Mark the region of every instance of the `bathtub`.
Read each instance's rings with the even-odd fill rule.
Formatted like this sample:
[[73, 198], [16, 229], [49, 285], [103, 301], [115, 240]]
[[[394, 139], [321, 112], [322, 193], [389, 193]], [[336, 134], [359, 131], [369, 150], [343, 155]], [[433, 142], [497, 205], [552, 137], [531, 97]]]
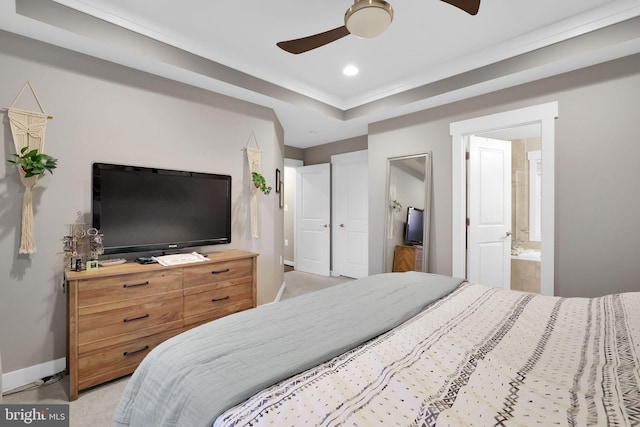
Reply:
[[537, 249], [525, 249], [518, 255], [512, 255], [511, 258], [515, 260], [523, 260], [536, 261], [540, 262], [541, 260], [541, 251]]
[[520, 255], [511, 255], [511, 289], [525, 292], [540, 293], [541, 275], [541, 250], [523, 249]]

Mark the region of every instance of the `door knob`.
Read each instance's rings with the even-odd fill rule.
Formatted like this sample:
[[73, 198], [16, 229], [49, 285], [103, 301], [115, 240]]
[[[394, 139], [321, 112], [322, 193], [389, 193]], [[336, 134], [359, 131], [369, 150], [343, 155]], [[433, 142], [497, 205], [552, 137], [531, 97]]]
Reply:
[[328, 228], [329, 226], [329, 224], [324, 224], [323, 226], [324, 228]]
[[512, 235], [512, 232], [511, 231], [507, 231], [506, 234], [507, 238], [508, 237]]
[[343, 224], [338, 225], [342, 228], [346, 227], [343, 225], [345, 224]]

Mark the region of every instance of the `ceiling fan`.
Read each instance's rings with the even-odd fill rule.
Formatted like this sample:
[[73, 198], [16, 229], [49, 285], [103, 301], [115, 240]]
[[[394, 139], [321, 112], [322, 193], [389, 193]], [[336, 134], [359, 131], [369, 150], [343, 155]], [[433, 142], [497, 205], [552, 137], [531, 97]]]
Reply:
[[[385, 31], [393, 19], [393, 10], [390, 4], [383, 0], [355, 0], [354, 4], [346, 11], [344, 19], [345, 25], [331, 30], [310, 36], [286, 41], [278, 42], [277, 46], [290, 53], [297, 54], [303, 53], [325, 45], [351, 34], [363, 38], [373, 38]], [[458, 8], [472, 15], [477, 15], [481, 0], [441, 0]]]

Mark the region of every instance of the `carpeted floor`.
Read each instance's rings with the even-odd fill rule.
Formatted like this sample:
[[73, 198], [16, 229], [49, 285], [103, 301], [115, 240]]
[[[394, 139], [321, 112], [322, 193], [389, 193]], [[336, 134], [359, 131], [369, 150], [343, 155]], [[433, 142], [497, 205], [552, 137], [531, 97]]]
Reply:
[[289, 271], [284, 273], [285, 286], [285, 290], [282, 297], [283, 300], [307, 293], [324, 289], [353, 279], [341, 276], [339, 277], [328, 277], [297, 271]]
[[[3, 397], [2, 404], [39, 403], [54, 403], [69, 404], [70, 427], [111, 427], [111, 419], [123, 391], [129, 379], [128, 376], [93, 388], [80, 393], [79, 399], [73, 402], [68, 402], [69, 390], [68, 376], [64, 376], [60, 381], [31, 390], [9, 395]], [[281, 299], [289, 299], [306, 293], [318, 291], [352, 279], [344, 277], [325, 277], [293, 270], [285, 272], [285, 290]]]
[[60, 381], [31, 390], [9, 395], [3, 397], [2, 404], [21, 404], [26, 403], [49, 404], [69, 404], [69, 418], [71, 427], [110, 427], [113, 414], [123, 391], [128, 381], [128, 376], [96, 387], [80, 393], [80, 398], [72, 402], [68, 402], [69, 390], [69, 377], [65, 376]]

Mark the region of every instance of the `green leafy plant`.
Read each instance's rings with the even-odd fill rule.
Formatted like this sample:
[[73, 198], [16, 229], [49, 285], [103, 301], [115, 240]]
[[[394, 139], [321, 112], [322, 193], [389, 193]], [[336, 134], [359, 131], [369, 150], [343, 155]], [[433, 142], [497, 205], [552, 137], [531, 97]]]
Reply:
[[264, 177], [259, 173], [255, 172], [251, 172], [253, 184], [255, 185], [256, 189], [257, 188], [261, 191], [266, 195], [267, 195], [271, 192], [272, 188], [266, 185], [266, 181]]
[[7, 160], [8, 162], [20, 166], [25, 173], [26, 178], [39, 175], [48, 170], [52, 175], [54, 169], [57, 167], [57, 159], [43, 153], [39, 153], [37, 148], [28, 151], [28, 147], [24, 147], [20, 150], [20, 154], [11, 154], [16, 158]]

